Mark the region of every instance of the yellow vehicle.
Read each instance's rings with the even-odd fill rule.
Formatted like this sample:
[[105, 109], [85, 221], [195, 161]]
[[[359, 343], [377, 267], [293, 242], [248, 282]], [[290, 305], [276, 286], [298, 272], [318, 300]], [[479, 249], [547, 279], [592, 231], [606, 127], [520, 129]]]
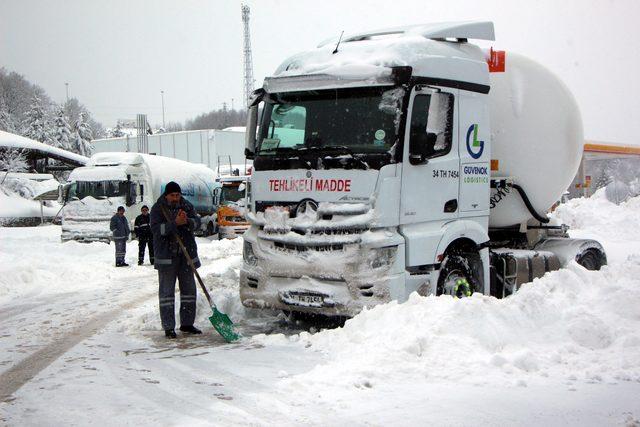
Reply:
[[214, 190], [214, 203], [217, 207], [216, 218], [216, 228], [219, 239], [228, 238], [234, 238], [243, 234], [248, 229], [250, 225], [245, 216], [245, 194], [247, 182], [249, 178], [246, 176], [225, 176], [218, 179], [220, 186]]

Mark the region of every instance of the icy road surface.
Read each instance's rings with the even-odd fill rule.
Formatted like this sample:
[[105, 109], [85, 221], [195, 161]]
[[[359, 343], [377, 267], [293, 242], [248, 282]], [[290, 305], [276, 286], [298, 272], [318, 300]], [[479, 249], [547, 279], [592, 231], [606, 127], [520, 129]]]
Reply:
[[102, 244], [59, 243], [60, 227], [0, 228], [0, 425], [302, 425], [396, 425], [437, 424], [474, 425], [640, 425], [640, 198], [617, 207], [596, 196], [593, 200], [575, 200], [557, 210], [556, 216], [575, 227], [573, 235], [597, 237], [608, 250], [610, 265], [600, 272], [588, 272], [575, 265], [535, 281], [511, 298], [500, 301], [482, 296], [461, 300], [413, 297], [405, 304], [391, 303], [360, 314], [342, 328], [313, 333], [287, 323], [278, 314], [244, 310], [237, 297], [238, 269], [241, 263], [241, 240], [223, 241], [198, 240], [203, 266], [200, 272], [221, 309], [229, 314], [247, 338], [236, 344], [225, 344], [207, 322], [208, 309], [203, 299], [199, 299], [197, 325], [205, 331], [202, 336], [165, 340], [160, 329], [157, 308], [157, 275], [150, 266], [136, 267], [137, 243], [128, 245], [129, 268], [113, 268], [113, 247]]

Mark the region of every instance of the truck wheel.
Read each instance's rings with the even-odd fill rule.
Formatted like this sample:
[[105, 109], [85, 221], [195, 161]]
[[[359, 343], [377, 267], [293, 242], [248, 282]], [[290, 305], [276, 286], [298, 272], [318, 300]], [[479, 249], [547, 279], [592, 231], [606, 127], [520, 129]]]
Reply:
[[482, 292], [480, 274], [481, 259], [478, 253], [467, 253], [458, 255], [447, 255], [443, 261], [438, 280], [436, 295], [449, 295], [460, 298], [468, 297], [475, 292]]
[[578, 256], [576, 260], [578, 264], [584, 267], [585, 269], [593, 271], [599, 271], [602, 266], [606, 264], [600, 251], [593, 249], [588, 249]]
[[214, 227], [212, 222], [210, 222], [207, 224], [206, 233], [207, 237], [212, 236], [214, 233]]

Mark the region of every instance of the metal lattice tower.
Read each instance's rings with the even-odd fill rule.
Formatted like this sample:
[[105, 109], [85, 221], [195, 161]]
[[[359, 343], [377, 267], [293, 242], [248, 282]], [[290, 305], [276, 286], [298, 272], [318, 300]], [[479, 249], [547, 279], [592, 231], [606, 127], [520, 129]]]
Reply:
[[250, 9], [248, 5], [242, 3], [241, 7], [244, 32], [244, 94], [244, 106], [246, 109], [250, 97], [254, 89], [253, 67], [252, 62], [252, 57], [249, 22], [250, 14]]

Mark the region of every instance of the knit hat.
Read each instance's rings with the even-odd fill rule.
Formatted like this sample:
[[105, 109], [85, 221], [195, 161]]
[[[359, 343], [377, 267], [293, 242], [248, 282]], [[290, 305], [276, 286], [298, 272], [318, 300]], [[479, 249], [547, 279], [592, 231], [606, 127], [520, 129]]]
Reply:
[[179, 185], [176, 182], [172, 181], [165, 185], [164, 196], [165, 194], [165, 196], [169, 194], [177, 192], [177, 193], [181, 193], [181, 189]]
[[125, 211], [125, 208], [122, 206], [118, 206], [117, 210], [118, 212], [121, 211]]
[[141, 208], [141, 210], [146, 209], [148, 210], [149, 209], [147, 205], [143, 205]]

